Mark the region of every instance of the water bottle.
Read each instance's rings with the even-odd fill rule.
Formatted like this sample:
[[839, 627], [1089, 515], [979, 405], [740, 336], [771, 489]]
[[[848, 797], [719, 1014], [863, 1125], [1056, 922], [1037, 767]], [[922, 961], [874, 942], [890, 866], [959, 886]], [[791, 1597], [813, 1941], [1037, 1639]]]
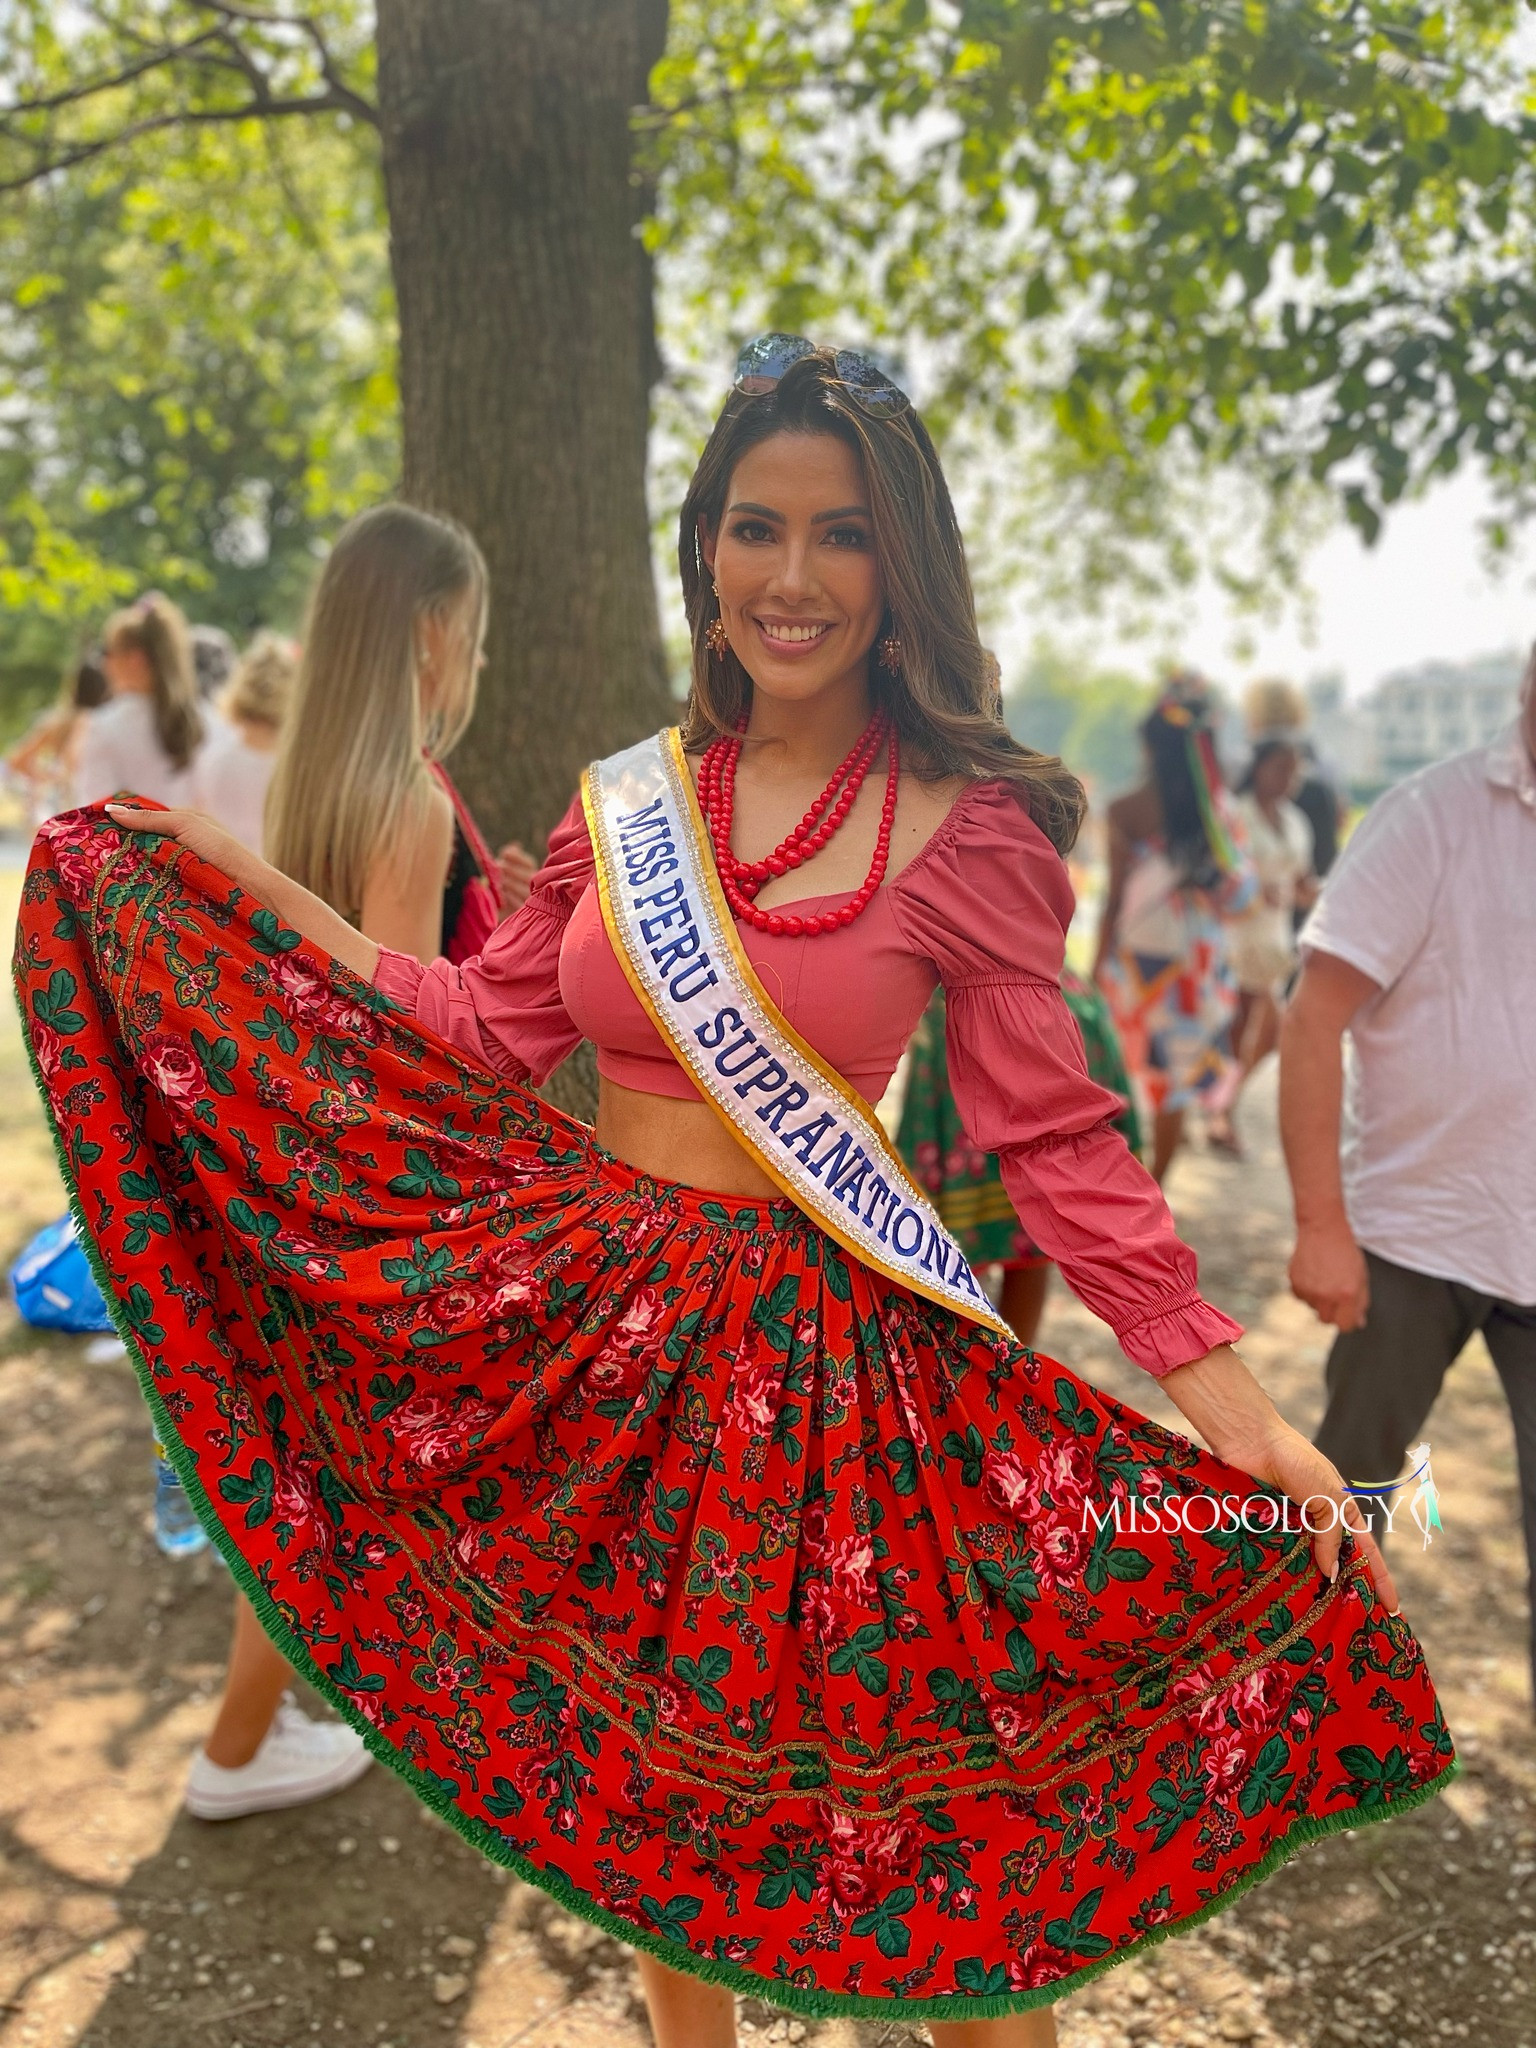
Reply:
[[156, 1479], [154, 1501], [154, 1536], [158, 1549], [168, 1557], [186, 1557], [194, 1555], [207, 1546], [208, 1538], [197, 1518], [191, 1503], [161, 1445], [155, 1442]]

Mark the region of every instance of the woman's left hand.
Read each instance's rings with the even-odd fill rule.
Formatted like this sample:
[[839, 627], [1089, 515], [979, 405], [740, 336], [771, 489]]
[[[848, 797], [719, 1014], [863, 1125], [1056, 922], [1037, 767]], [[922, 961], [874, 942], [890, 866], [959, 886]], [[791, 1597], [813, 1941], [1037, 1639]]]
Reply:
[[[1364, 1554], [1375, 1587], [1390, 1612], [1397, 1613], [1400, 1599], [1378, 1544], [1370, 1532], [1362, 1509], [1329, 1459], [1300, 1433], [1277, 1416], [1272, 1436], [1247, 1458], [1229, 1460], [1281, 1493], [1310, 1514], [1309, 1526], [1314, 1528], [1313, 1550], [1318, 1565], [1330, 1579], [1336, 1577], [1343, 1527], [1347, 1525]], [[1335, 1504], [1333, 1512], [1323, 1506], [1324, 1500]], [[1326, 1517], [1326, 1527], [1317, 1526]]]
[[1302, 1508], [1313, 1531], [1313, 1553], [1319, 1568], [1331, 1580], [1337, 1576], [1343, 1529], [1346, 1525], [1360, 1545], [1377, 1590], [1391, 1613], [1399, 1611], [1397, 1590], [1360, 1508], [1331, 1461], [1280, 1416], [1241, 1358], [1229, 1345], [1221, 1345], [1202, 1358], [1162, 1376], [1161, 1385], [1217, 1456], [1278, 1491]]

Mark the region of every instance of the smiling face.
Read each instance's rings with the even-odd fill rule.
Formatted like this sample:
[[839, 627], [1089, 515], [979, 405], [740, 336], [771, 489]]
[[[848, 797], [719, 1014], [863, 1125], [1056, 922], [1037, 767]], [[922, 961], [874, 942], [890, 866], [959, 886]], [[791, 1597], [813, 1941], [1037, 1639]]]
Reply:
[[743, 455], [732, 476], [718, 532], [700, 534], [704, 561], [715, 581], [721, 616], [733, 651], [757, 688], [770, 697], [803, 702], [836, 688], [866, 684], [868, 657], [885, 611], [885, 601], [861, 465], [855, 451], [835, 435], [783, 432], [759, 442]]

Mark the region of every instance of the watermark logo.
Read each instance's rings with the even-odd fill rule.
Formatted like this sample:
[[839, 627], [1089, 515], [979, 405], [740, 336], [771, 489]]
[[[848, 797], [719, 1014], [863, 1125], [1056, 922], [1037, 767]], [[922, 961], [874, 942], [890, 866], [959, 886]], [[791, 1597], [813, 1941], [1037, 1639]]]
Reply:
[[1410, 1472], [1405, 1478], [1395, 1482], [1377, 1484], [1349, 1483], [1349, 1492], [1365, 1507], [1371, 1528], [1376, 1528], [1376, 1510], [1380, 1511], [1388, 1533], [1392, 1532], [1396, 1515], [1406, 1500], [1412, 1521], [1421, 1532], [1424, 1550], [1429, 1547], [1434, 1531], [1443, 1529], [1439, 1508], [1439, 1498], [1432, 1474], [1430, 1444], [1423, 1440], [1410, 1453]]
[[[1101, 1532], [1110, 1524], [1118, 1534], [1233, 1534], [1241, 1530], [1250, 1535], [1317, 1534], [1339, 1525], [1344, 1507], [1330, 1495], [1315, 1495], [1298, 1504], [1278, 1494], [1216, 1494], [1203, 1490], [1192, 1494], [1132, 1493], [1101, 1508], [1089, 1500], [1084, 1503], [1081, 1530]], [[1346, 1491], [1356, 1499], [1373, 1534], [1382, 1525], [1389, 1534], [1405, 1501], [1427, 1549], [1434, 1531], [1443, 1528], [1432, 1474], [1429, 1443], [1423, 1441], [1412, 1452], [1412, 1468], [1404, 1480], [1374, 1484], [1349, 1483]]]

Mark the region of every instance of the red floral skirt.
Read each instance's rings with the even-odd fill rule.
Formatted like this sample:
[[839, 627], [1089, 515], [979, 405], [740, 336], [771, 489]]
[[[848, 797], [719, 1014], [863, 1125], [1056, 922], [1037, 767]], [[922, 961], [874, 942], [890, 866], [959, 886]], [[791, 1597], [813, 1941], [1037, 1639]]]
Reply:
[[16, 969], [33, 1055], [81, 1219], [172, 1458], [212, 1535], [281, 1648], [419, 1794], [482, 1850], [618, 1936], [680, 1967], [806, 2012], [967, 2019], [1047, 2003], [1140, 1945], [1219, 1906], [1309, 1836], [1387, 1816], [1427, 1797], [1454, 1769], [1451, 1746], [1412, 1633], [1384, 1612], [1357, 1560], [1324, 1582], [1303, 1538], [1204, 1512], [1146, 1518], [1146, 1504], [1256, 1494], [1252, 1482], [1066, 1372], [869, 1274], [789, 1204], [713, 1196], [647, 1178], [598, 1151], [586, 1129], [460, 1057], [173, 843], [125, 839], [95, 811], [55, 820], [40, 837], [26, 885]]

